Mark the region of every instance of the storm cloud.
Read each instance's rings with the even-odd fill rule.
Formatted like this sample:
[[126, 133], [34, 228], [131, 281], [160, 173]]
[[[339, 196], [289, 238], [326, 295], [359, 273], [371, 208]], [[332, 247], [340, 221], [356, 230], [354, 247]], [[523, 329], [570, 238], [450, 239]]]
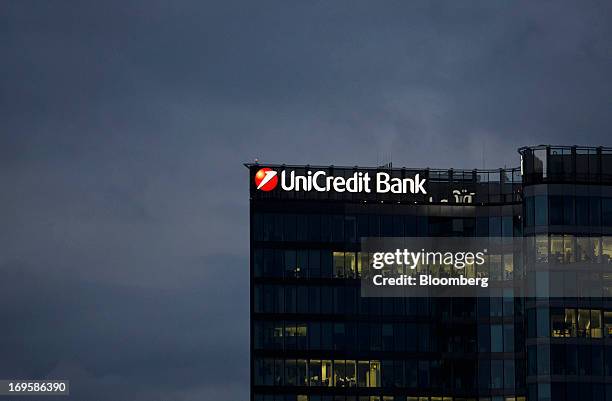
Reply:
[[98, 2], [5, 0], [0, 7], [0, 311], [0, 378], [69, 378], [72, 382], [72, 400], [247, 400], [249, 380], [248, 175], [242, 163], [250, 161], [371, 166], [392, 161], [395, 166], [418, 167], [492, 168], [518, 165], [517, 147], [542, 143], [609, 145], [612, 101], [612, 5], [608, 2], [398, 2], [326, 1], [293, 2], [111, 1]]

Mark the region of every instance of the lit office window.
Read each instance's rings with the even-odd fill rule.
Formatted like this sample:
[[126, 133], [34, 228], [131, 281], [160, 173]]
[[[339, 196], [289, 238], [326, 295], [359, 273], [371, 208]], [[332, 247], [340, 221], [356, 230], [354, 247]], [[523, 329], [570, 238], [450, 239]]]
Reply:
[[364, 271], [368, 269], [367, 268], [368, 264], [367, 253], [363, 252], [357, 252], [356, 259], [356, 278], [359, 278], [364, 277]]
[[550, 235], [550, 257], [551, 261], [559, 263], [564, 263], [564, 251], [563, 236], [559, 235]]
[[612, 338], [612, 311], [605, 311], [604, 314], [604, 333], [607, 338]]
[[356, 364], [354, 360], [334, 360], [334, 385], [337, 387], [352, 387], [356, 386], [357, 381], [356, 376]]
[[356, 268], [356, 264], [355, 253], [351, 252], [346, 252], [345, 255], [345, 263], [344, 261], [345, 273], [346, 277], [353, 278], [355, 277]]
[[537, 235], [536, 238], [536, 262], [541, 263], [548, 263], [548, 235]]
[[333, 386], [332, 364], [332, 360], [325, 360], [321, 361], [321, 382], [323, 386], [329, 387]]
[[368, 387], [380, 387], [381, 383], [381, 365], [380, 361], [370, 361], [369, 380]]
[[590, 337], [590, 325], [591, 323], [590, 310], [586, 309], [578, 309], [577, 330], [577, 337]]
[[575, 336], [576, 325], [575, 316], [575, 311], [572, 309], [551, 309], [551, 337], [570, 337]]
[[608, 236], [603, 236], [602, 239], [601, 249], [602, 263], [608, 263], [608, 264], [612, 263], [612, 237]]
[[594, 260], [594, 251], [593, 244], [590, 237], [576, 237], [576, 262], [585, 262], [592, 263]]
[[346, 277], [345, 276], [345, 261], [344, 252], [333, 252], [333, 277], [340, 278]]
[[503, 279], [506, 280], [512, 280], [513, 278], [513, 273], [514, 269], [513, 262], [513, 254], [505, 254], [503, 257], [504, 271], [504, 275]]
[[602, 320], [601, 311], [599, 310], [591, 310], [590, 330], [590, 334], [592, 338], [602, 338]]
[[574, 240], [574, 236], [572, 235], [564, 235], [563, 238], [563, 253], [564, 257], [563, 259], [564, 263], [574, 263], [575, 261]]

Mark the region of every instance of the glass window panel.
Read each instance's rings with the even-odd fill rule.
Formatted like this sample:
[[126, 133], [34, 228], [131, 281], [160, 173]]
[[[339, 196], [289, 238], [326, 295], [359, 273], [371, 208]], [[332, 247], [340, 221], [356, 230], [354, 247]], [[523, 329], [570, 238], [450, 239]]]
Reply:
[[612, 237], [608, 236], [604, 236], [603, 238], [602, 236], [601, 247], [601, 259], [602, 263], [604, 263], [608, 264], [612, 263]]
[[599, 310], [591, 310], [591, 319], [590, 323], [591, 337], [594, 338], [602, 338], [602, 320], [601, 311]]
[[501, 324], [491, 324], [491, 352], [503, 352], [503, 333]]
[[550, 350], [549, 346], [545, 344], [540, 344], [542, 345], [537, 345], [537, 371], [538, 375], [545, 375], [550, 374]]
[[607, 338], [612, 338], [612, 311], [605, 311], [604, 314], [604, 333]]
[[563, 236], [559, 235], [550, 235], [550, 255], [551, 261], [562, 263], [564, 262], [564, 251]]
[[322, 386], [330, 387], [333, 386], [333, 378], [332, 371], [333, 373], [332, 365], [332, 361], [330, 360], [322, 360], [321, 363], [321, 382]]
[[607, 227], [612, 227], [612, 198], [602, 198], [601, 201], [601, 218], [602, 226]]
[[563, 224], [568, 225], [574, 225], [575, 223], [574, 197], [572, 196], [567, 196], [567, 195], [563, 197], [564, 206], [563, 204], [563, 211], [564, 215]]
[[298, 268], [297, 261], [297, 254], [295, 250], [285, 250], [284, 260], [285, 268], [284, 266], [285, 273], [285, 277], [294, 277], [295, 273]]
[[548, 235], [536, 235], [536, 261], [539, 263], [548, 263]]
[[381, 365], [380, 361], [370, 361], [369, 383], [369, 387], [380, 387], [381, 385]]
[[577, 330], [577, 337], [590, 337], [590, 310], [586, 309], [578, 309]]
[[512, 324], [504, 324], [503, 329], [504, 327], [504, 334], [503, 332], [504, 340], [504, 352], [514, 352], [514, 325]]
[[307, 369], [307, 365], [306, 360], [300, 359], [298, 360], [297, 361], [297, 377], [296, 381], [297, 385], [302, 386], [307, 386], [308, 384]]
[[562, 196], [549, 196], [549, 223], [552, 225], [562, 225], [564, 222], [564, 214], [563, 207], [564, 205]]
[[594, 226], [599, 226], [601, 223], [601, 205], [599, 197], [589, 197], [589, 225]]
[[317, 250], [312, 250], [312, 249], [308, 251], [308, 276], [310, 277], [317, 278], [321, 276], [321, 251]]
[[358, 379], [357, 386], [363, 388], [368, 387], [369, 381], [369, 361], [365, 361], [361, 360], [357, 362], [357, 381]]
[[495, 389], [499, 389], [503, 388], [503, 379], [504, 381], [503, 372], [503, 360], [491, 360], [491, 388]]
[[541, 307], [536, 309], [537, 313], [536, 312], [537, 322], [537, 337], [548, 337], [550, 332], [549, 312], [550, 311], [546, 308]]
[[346, 252], [345, 255], [345, 260], [344, 265], [345, 273], [346, 277], [353, 278], [355, 277], [356, 266], [355, 253], [351, 252]]
[[334, 277], [338, 278], [342, 278], [345, 277], [345, 263], [344, 252], [333, 252], [333, 273]]
[[345, 376], [345, 361], [343, 360], [334, 360], [334, 385], [337, 387], [346, 387]]
[[504, 388], [509, 389], [515, 388], [514, 387], [515, 381], [514, 360], [505, 360], [504, 363]]
[[285, 368], [284, 371], [284, 384], [287, 386], [293, 386], [297, 385], [297, 360], [288, 359], [284, 361]]
[[578, 225], [582, 225], [584, 226], [589, 225], [589, 198], [587, 197], [579, 196], [575, 198], [576, 223]]
[[547, 225], [548, 219], [548, 209], [547, 200], [546, 196], [534, 196], [534, 211], [535, 225]]

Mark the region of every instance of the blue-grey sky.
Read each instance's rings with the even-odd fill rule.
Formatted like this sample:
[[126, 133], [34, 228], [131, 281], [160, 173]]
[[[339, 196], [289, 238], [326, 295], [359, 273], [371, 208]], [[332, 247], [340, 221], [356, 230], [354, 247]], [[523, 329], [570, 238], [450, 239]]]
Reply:
[[374, 165], [392, 160], [395, 166], [468, 168], [516, 166], [518, 146], [543, 143], [609, 145], [612, 120], [612, 4], [606, 1], [445, 2], [433, 1], [242, 1], [50, 1], [0, 0], [0, 351], [0, 378], [67, 378], [72, 380], [72, 400], [205, 400], [230, 401], [248, 399], [248, 176], [242, 163], [258, 158], [263, 162], [362, 165]]

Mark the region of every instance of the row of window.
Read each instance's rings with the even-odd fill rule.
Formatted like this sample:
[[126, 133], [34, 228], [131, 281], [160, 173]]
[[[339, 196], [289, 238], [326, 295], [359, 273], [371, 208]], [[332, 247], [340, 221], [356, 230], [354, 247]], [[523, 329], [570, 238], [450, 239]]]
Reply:
[[[254, 277], [289, 278], [358, 278], [367, 276], [370, 271], [371, 255], [364, 252], [349, 252], [314, 249], [285, 249], [261, 248], [254, 249]], [[608, 264], [612, 263], [612, 236], [576, 236], [567, 234], [565, 235], [537, 235], [526, 241], [531, 244], [532, 250], [527, 249], [528, 254], [533, 253], [528, 259], [541, 263], [601, 263]], [[500, 255], [490, 254], [486, 256], [486, 263], [478, 268], [478, 274], [486, 274], [494, 280], [505, 279], [513, 279], [514, 265], [518, 261], [513, 254]], [[423, 266], [418, 266], [416, 271], [423, 271], [427, 270], [431, 273], [443, 273], [438, 266], [432, 265], [427, 269]], [[464, 274], [474, 273], [474, 265], [468, 265]]]
[[550, 312], [551, 318], [551, 337], [559, 338], [574, 337], [580, 337], [601, 338], [603, 337], [612, 338], [612, 311], [606, 311], [595, 309], [552, 308]]
[[350, 387], [367, 388], [422, 388], [451, 387], [457, 390], [465, 390], [477, 388], [486, 389], [513, 389], [515, 385], [515, 377], [521, 377], [525, 372], [516, 371], [514, 359], [498, 360], [452, 360], [448, 359], [438, 360], [409, 359], [405, 360], [344, 360], [255, 358], [254, 381], [255, 385], [268, 386]]
[[445, 396], [416, 396], [380, 395], [359, 396], [335, 395], [307, 395], [285, 394], [255, 394], [255, 401], [526, 401], [525, 396], [504, 396], [484, 397], [472, 398]]
[[588, 345], [564, 344], [539, 344], [527, 346], [527, 355], [528, 375], [532, 376], [539, 375], [568, 375], [591, 376], [612, 376], [612, 347], [594, 344]]
[[418, 352], [452, 352], [463, 353], [486, 352], [512, 352], [516, 349], [520, 349], [523, 342], [523, 337], [516, 338], [519, 345], [515, 344], [515, 329], [512, 323], [500, 324], [502, 323], [454, 326], [451, 330], [442, 324], [436, 325], [425, 323], [410, 323], [334, 322], [255, 321], [254, 326], [254, 349], [269, 350], [346, 350], [375, 351]]
[[[348, 252], [312, 249], [287, 249], [258, 248], [254, 249], [254, 274], [256, 278], [264, 277], [279, 278], [357, 278], [368, 277], [379, 272], [371, 268], [371, 254], [363, 252]], [[435, 276], [454, 273], [459, 273], [473, 278], [476, 274], [489, 277], [493, 280], [512, 280], [514, 270], [514, 254], [488, 254], [484, 257], [485, 263], [479, 267], [477, 272], [474, 264], [466, 265], [464, 269], [459, 271], [448, 266], [432, 265], [420, 265], [416, 266], [416, 272], [427, 272]], [[398, 274], [409, 274], [413, 272], [406, 266], [391, 266], [396, 269]]]
[[519, 236], [521, 232], [521, 220], [516, 216], [489, 216], [466, 218], [443, 216], [389, 215], [293, 214], [269, 213], [255, 213], [253, 219], [253, 234], [255, 241], [288, 241], [341, 242], [356, 243], [363, 237], [396, 237], [429, 236], [456, 234], [466, 236], [490, 236], [494, 237], [505, 236]]
[[561, 338], [593, 338], [597, 339], [606, 338], [612, 338], [612, 311], [599, 309], [573, 308], [555, 308], [540, 307], [528, 309], [526, 313], [527, 319], [526, 324], [528, 338], [544, 337]]
[[555, 401], [571, 401], [578, 400], [601, 401], [612, 401], [612, 385], [610, 384], [582, 382], [584, 383], [572, 382], [567, 382], [557, 382], [532, 384], [528, 386], [528, 400]]
[[354, 285], [340, 286], [261, 284], [254, 285], [254, 313], [301, 314], [348, 314], [398, 316], [427, 316], [431, 315], [441, 319], [458, 318], [485, 318], [491, 316], [512, 316], [517, 311], [516, 304], [522, 301], [517, 298], [513, 298], [513, 291], [510, 287], [499, 291], [499, 297], [455, 300], [450, 304], [448, 300], [438, 299], [398, 297], [394, 298], [361, 297], [359, 283]]
[[566, 195], [538, 195], [540, 196], [527, 197], [524, 202], [525, 208], [524, 212], [525, 216], [525, 224], [527, 227], [552, 225], [570, 225], [589, 226], [596, 227], [600, 226], [607, 227], [612, 227], [612, 198], [608, 198]]
[[528, 258], [532, 257], [535, 262], [542, 263], [559, 263], [563, 264], [574, 263], [599, 263], [608, 264], [612, 263], [612, 236], [588, 236], [560, 235], [548, 235], [544, 234], [533, 237], [536, 242], [532, 242], [535, 252], [527, 252]]

